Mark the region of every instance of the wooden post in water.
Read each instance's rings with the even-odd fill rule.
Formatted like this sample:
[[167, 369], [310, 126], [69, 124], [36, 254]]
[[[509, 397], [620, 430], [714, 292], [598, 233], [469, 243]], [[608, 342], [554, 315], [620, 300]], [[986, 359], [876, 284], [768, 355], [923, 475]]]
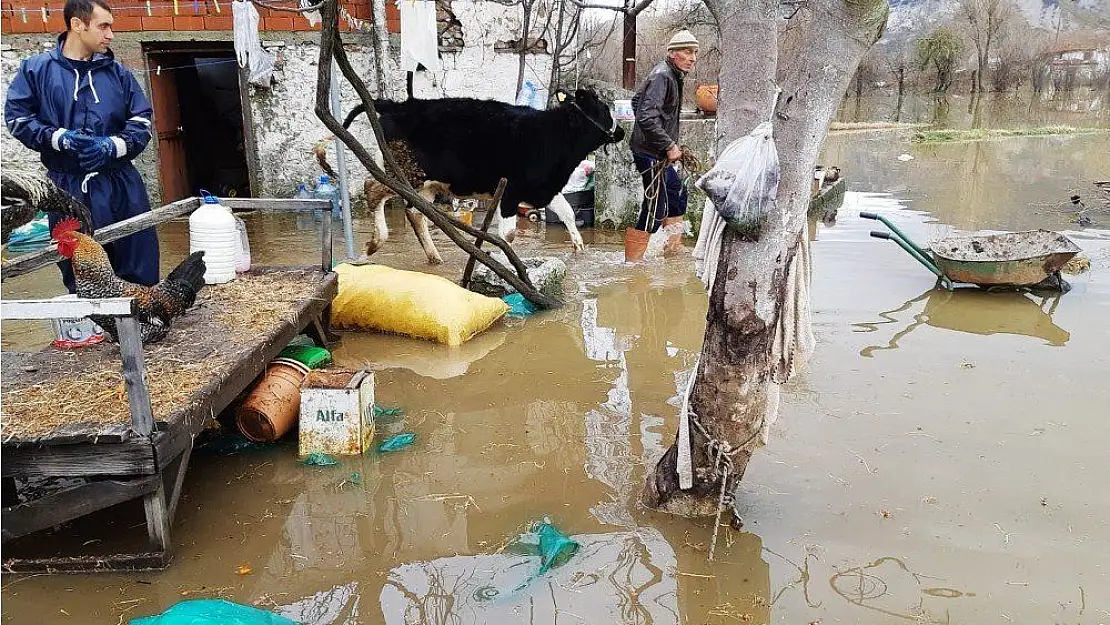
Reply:
[[[494, 217], [499, 210], [499, 206], [502, 196], [507, 185], [507, 178], [501, 178], [494, 194], [487, 208], [481, 228], [481, 232], [487, 232], [491, 224]], [[475, 267], [476, 259], [472, 255], [468, 260], [463, 273], [460, 283], [463, 288], [469, 288], [471, 277]], [[480, 249], [484, 240], [480, 238], [476, 238], [475, 243], [475, 247]]]

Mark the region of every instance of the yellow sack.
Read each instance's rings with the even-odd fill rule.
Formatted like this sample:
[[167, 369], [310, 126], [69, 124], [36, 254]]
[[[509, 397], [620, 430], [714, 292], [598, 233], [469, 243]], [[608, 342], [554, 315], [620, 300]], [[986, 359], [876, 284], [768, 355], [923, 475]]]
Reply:
[[399, 270], [379, 265], [359, 265], [342, 264], [334, 268], [339, 277], [338, 296], [333, 300], [331, 323], [338, 328], [369, 329], [431, 340], [453, 346], [460, 345], [486, 329], [510, 309], [502, 300], [485, 296], [469, 291], [442, 277], [423, 273]]

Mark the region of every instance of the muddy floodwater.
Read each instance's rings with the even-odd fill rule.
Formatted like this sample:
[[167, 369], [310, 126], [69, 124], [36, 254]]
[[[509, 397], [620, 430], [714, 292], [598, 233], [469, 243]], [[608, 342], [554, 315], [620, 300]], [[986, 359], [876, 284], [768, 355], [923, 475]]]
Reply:
[[[1093, 195], [1092, 180], [1110, 178], [1110, 134], [914, 146], [905, 132], [851, 132], [829, 136], [821, 162], [841, 166], [850, 189], [834, 223], [812, 223], [815, 356], [788, 386], [770, 442], [753, 458], [736, 498], [744, 531], [721, 530], [715, 563], [705, 561], [712, 525], [647, 512], [637, 504], [644, 476], [675, 435], [678, 389], [700, 346], [707, 300], [689, 258], [625, 267], [616, 233], [587, 230], [588, 251], [573, 256], [564, 230], [526, 231], [520, 250], [566, 258], [571, 274], [567, 307], [524, 320], [505, 320], [457, 349], [384, 335], [346, 333], [334, 355], [340, 365], [376, 369], [378, 404], [403, 407], [405, 416], [381, 420], [378, 435], [415, 431], [416, 445], [392, 454], [347, 458], [337, 467], [306, 467], [297, 462], [295, 440], [235, 454], [196, 451], [173, 528], [174, 562], [165, 572], [71, 576], [3, 576], [3, 623], [116, 623], [159, 612], [186, 598], [217, 597], [264, 607], [311, 625], [370, 623], [756, 624], [863, 623], [1110, 623], [1110, 229], [1110, 213], [1094, 215], [1095, 226], [1080, 230], [1060, 203], [1074, 192]], [[969, 230], [1051, 229], [1067, 233], [1093, 262], [1090, 272], [1068, 278], [1074, 289], [1061, 297], [933, 290], [933, 276], [892, 243], [867, 236], [878, 223], [857, 218], [860, 210], [883, 213], [920, 242]], [[257, 264], [308, 264], [318, 259], [314, 223], [289, 216], [246, 216]], [[534, 580], [537, 562], [504, 549], [509, 540], [546, 515], [582, 545], [571, 561]], [[429, 269], [400, 212], [392, 212], [393, 236], [376, 261], [458, 278], [463, 257], [436, 233], [447, 264]], [[126, 534], [145, 539], [143, 517], [136, 511], [95, 517], [62, 543], [92, 549]], [[4, 283], [4, 298], [57, 294], [54, 272], [50, 269]], [[34, 348], [52, 336], [40, 325], [10, 323], [3, 330], [4, 350]], [[165, 264], [187, 249], [185, 222], [161, 228]], [[365, 240], [367, 222], [358, 220], [358, 241]]]

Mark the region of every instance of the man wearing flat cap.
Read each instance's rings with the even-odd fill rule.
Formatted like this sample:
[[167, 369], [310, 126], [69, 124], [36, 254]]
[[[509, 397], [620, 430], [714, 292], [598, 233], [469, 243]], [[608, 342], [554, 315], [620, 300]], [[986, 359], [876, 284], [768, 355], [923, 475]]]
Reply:
[[[677, 226], [683, 223], [688, 197], [686, 190], [673, 163], [681, 159], [682, 151], [679, 145], [679, 127], [684, 78], [695, 66], [699, 43], [690, 30], [682, 30], [671, 38], [667, 46], [667, 57], [653, 68], [638, 87], [632, 100], [635, 121], [630, 144], [636, 167], [642, 178], [645, 194], [635, 225], [626, 229], [625, 246], [626, 262], [642, 261], [651, 235], [661, 227]], [[682, 248], [682, 234], [670, 231], [664, 249], [664, 255], [676, 255]]]

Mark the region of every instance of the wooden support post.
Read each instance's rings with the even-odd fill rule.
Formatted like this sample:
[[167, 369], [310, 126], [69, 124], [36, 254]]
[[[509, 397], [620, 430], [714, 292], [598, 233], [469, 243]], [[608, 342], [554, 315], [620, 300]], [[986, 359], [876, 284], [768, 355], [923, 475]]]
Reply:
[[169, 517], [166, 502], [165, 489], [160, 479], [155, 491], [145, 496], [143, 501], [149, 538], [152, 548], [163, 553], [168, 553], [170, 548], [169, 535]]
[[[168, 509], [167, 527], [171, 526], [175, 516], [176, 510], [182, 491], [184, 479], [190, 460], [194, 441], [193, 437], [190, 437], [188, 444], [174, 464], [174, 468], [172, 474], [172, 485]], [[167, 473], [167, 477], [171, 474]]]
[[331, 271], [333, 260], [332, 214], [330, 209], [323, 212], [321, 227], [321, 245], [322, 249], [321, 268], [324, 273]]
[[123, 361], [123, 376], [127, 392], [133, 431], [140, 436], [147, 436], [152, 433], [154, 423], [149, 392], [146, 383], [142, 344], [136, 317], [120, 317], [117, 321], [117, 329], [119, 337], [119, 344]]
[[[502, 196], [507, 185], [507, 178], [501, 178], [489, 204], [481, 228], [481, 232], [487, 232], [491, 224], [494, 217], [498, 211]], [[470, 256], [465, 267], [460, 284], [464, 288], [469, 288], [471, 277], [475, 267], [476, 259], [474, 256]], [[484, 240], [480, 238], [476, 238], [475, 243], [475, 247], [480, 249]]]
[[637, 32], [637, 15], [629, 13], [625, 13], [623, 20], [622, 74], [622, 87], [627, 90], [632, 90], [636, 88], [636, 73], [637, 65], [636, 60], [637, 52], [636, 48]]

